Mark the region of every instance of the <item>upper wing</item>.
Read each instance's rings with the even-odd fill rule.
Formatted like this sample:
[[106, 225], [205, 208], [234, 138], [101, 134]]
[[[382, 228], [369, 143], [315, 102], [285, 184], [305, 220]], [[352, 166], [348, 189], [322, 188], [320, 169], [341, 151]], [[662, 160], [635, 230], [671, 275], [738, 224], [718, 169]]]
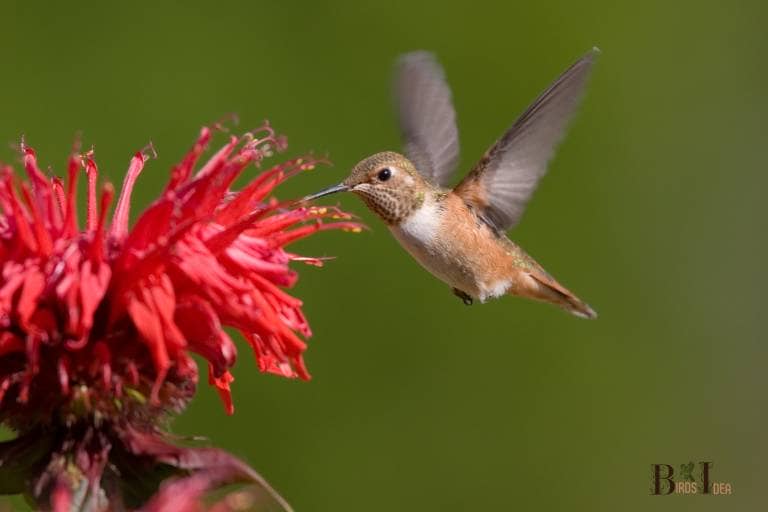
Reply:
[[398, 61], [396, 66], [395, 89], [400, 128], [404, 141], [406, 154], [422, 175], [434, 184], [441, 186], [446, 186], [457, 164], [459, 151], [458, 134], [451, 97], [451, 92], [446, 82], [443, 70], [431, 53], [419, 51], [403, 55]]
[[580, 59], [569, 68], [535, 100], [504, 135], [495, 143], [456, 188], [455, 192], [478, 211], [482, 217], [500, 231], [505, 231], [517, 224], [540, 179], [546, 172], [547, 164], [564, 133], [565, 128], [575, 110], [583, 91], [592, 64], [599, 51], [596, 47]]

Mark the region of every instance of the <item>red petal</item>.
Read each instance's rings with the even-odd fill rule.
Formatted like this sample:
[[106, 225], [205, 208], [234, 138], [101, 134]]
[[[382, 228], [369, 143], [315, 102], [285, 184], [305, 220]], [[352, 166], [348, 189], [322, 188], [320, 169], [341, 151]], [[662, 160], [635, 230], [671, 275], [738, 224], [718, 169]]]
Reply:
[[128, 234], [128, 226], [131, 194], [136, 181], [144, 166], [146, 158], [141, 152], [137, 152], [132, 159], [125, 177], [113, 218], [112, 224], [110, 230], [110, 235], [121, 241]]
[[204, 357], [211, 364], [214, 375], [219, 376], [235, 364], [237, 352], [234, 344], [223, 329], [218, 317], [210, 304], [199, 297], [192, 295], [185, 298], [177, 305], [174, 316], [175, 321], [189, 345], [190, 349]]

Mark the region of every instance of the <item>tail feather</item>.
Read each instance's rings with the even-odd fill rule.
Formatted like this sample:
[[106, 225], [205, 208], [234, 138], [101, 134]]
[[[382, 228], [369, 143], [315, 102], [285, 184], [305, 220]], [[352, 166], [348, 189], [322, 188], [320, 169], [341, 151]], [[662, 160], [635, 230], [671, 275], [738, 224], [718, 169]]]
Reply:
[[597, 313], [586, 303], [560, 284], [553, 278], [545, 273], [533, 272], [529, 272], [528, 275], [534, 282], [532, 298], [552, 303], [564, 309], [574, 315], [582, 318], [591, 319], [597, 318]]

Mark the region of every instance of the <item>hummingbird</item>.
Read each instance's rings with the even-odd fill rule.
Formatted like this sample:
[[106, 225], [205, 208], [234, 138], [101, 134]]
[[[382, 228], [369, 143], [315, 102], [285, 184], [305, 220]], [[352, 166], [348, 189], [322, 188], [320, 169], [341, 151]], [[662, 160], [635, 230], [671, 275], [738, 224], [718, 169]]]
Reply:
[[582, 96], [589, 73], [599, 50], [594, 48], [562, 73], [549, 87], [544, 90], [454, 188], [448, 186], [458, 161], [459, 142], [452, 96], [442, 68], [432, 53], [421, 51], [407, 53], [399, 58], [395, 67], [394, 91], [405, 155], [390, 150], [374, 154], [357, 163], [343, 182], [306, 197], [301, 201], [309, 201], [334, 193], [348, 191], [358, 195], [370, 209], [381, 218], [397, 241], [429, 272], [452, 288], [453, 293], [470, 306], [475, 299], [482, 302], [505, 295], [514, 295], [554, 304], [579, 317], [596, 318], [597, 314], [591, 307], [558, 282], [521, 248], [506, 236], [506, 232], [517, 225]]

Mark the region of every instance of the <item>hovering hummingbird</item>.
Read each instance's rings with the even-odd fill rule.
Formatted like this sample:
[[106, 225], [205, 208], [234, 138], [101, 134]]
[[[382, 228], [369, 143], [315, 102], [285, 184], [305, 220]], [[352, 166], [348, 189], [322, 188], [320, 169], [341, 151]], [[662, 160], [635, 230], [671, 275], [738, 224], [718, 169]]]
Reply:
[[405, 54], [396, 64], [395, 86], [400, 128], [403, 135], [406, 155], [388, 151], [375, 154], [359, 162], [344, 181], [303, 199], [307, 201], [340, 191], [350, 191], [360, 196], [369, 208], [381, 218], [398, 241], [425, 269], [444, 282], [469, 306], [477, 298], [480, 302], [507, 294], [525, 297], [554, 304], [580, 317], [596, 318], [595, 311], [558, 282], [504, 233], [518, 223], [579, 101], [598, 49], [594, 48], [570, 67], [549, 86], [486, 153], [457, 186], [451, 189], [447, 187], [458, 160], [459, 146], [455, 112], [443, 70], [432, 54], [422, 51]]

